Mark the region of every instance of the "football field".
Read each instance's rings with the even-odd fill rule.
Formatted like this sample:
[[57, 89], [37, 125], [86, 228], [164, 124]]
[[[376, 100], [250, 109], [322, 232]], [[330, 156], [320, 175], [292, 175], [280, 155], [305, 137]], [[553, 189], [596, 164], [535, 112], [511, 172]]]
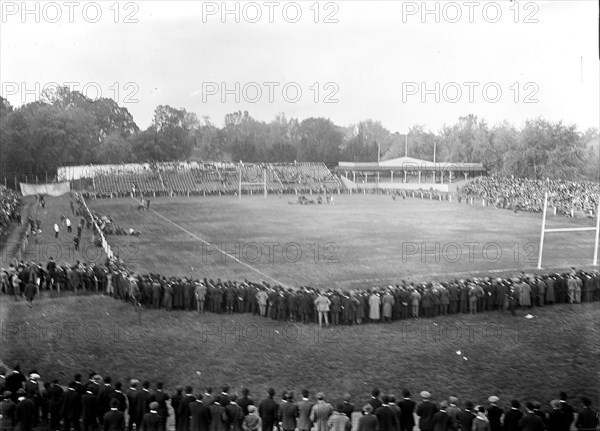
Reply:
[[[126, 229], [133, 228], [142, 232], [140, 237], [111, 235], [107, 238], [116, 254], [135, 272], [241, 280], [266, 281], [287, 286], [308, 285], [323, 288], [349, 288], [379, 286], [432, 278], [440, 279], [504, 275], [533, 270], [537, 266], [541, 218], [541, 214], [509, 211], [462, 203], [409, 198], [405, 200], [378, 195], [335, 195], [335, 205], [297, 205], [295, 196], [248, 197], [153, 198], [149, 212], [137, 211], [138, 202], [133, 199], [91, 200], [88, 204], [93, 211], [111, 216], [115, 223]], [[593, 250], [593, 232], [550, 233], [546, 237], [543, 266], [549, 269], [567, 268], [571, 266], [586, 267], [591, 263]], [[549, 215], [547, 228], [593, 226], [596, 220], [559, 217]]]

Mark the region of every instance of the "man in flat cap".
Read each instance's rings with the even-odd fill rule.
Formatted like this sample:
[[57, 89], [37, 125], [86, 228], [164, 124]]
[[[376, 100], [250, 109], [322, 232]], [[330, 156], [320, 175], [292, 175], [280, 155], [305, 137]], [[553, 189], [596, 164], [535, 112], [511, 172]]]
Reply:
[[493, 395], [488, 398], [489, 406], [487, 410], [487, 415], [489, 422], [490, 427], [490, 431], [501, 431], [501, 419], [503, 411], [498, 405], [500, 399], [496, 396]]
[[398, 404], [401, 410], [400, 431], [412, 431], [415, 425], [414, 418], [414, 412], [416, 404], [413, 400], [410, 399], [410, 392], [406, 388], [403, 392], [403, 399]]
[[436, 405], [430, 401], [432, 395], [427, 391], [422, 391], [420, 394], [422, 401], [418, 406], [416, 412], [419, 417], [419, 429], [422, 431], [433, 431], [433, 424], [434, 426], [433, 418], [438, 409]]

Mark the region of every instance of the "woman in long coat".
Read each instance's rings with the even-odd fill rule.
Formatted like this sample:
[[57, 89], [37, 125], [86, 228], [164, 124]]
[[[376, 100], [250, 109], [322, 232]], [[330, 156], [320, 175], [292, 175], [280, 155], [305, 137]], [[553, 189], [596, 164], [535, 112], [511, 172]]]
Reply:
[[369, 318], [372, 320], [379, 320], [380, 318], [380, 311], [381, 301], [379, 296], [374, 292], [370, 297], [369, 300]]

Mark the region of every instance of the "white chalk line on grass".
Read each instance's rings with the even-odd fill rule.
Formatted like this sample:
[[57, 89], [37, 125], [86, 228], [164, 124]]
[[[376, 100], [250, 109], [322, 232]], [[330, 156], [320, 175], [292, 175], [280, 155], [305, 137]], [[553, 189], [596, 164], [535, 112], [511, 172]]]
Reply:
[[[264, 277], [269, 279], [278, 284], [284, 287], [289, 288], [286, 284], [280, 281], [275, 279], [267, 274], [252, 266], [247, 263], [242, 261], [213, 244], [193, 233], [166, 217], [159, 213], [155, 210], [151, 209], [152, 212], [161, 218], [170, 223], [184, 232], [201, 242], [214, 248], [224, 255], [232, 259], [236, 262], [248, 268]], [[141, 204], [141, 202], [134, 198], [134, 200]]]

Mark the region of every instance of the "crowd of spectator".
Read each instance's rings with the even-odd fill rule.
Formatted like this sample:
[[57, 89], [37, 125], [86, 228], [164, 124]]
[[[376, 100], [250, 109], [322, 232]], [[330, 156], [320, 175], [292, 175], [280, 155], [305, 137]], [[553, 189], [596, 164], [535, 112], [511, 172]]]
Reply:
[[346, 291], [329, 289], [323, 290], [307, 286], [288, 288], [263, 282], [196, 279], [189, 277], [168, 277], [157, 274], [136, 274], [130, 271], [116, 258], [102, 264], [82, 263], [57, 265], [51, 257], [45, 265], [33, 262], [18, 262], [0, 270], [0, 287], [3, 293], [18, 298], [24, 296], [31, 301], [40, 291], [101, 293], [118, 299], [132, 302], [146, 308], [221, 313], [250, 313], [281, 321], [342, 325], [350, 325], [371, 322], [386, 322], [419, 317], [432, 318], [438, 315], [500, 311], [511, 312], [564, 303], [576, 304], [600, 301], [600, 275], [597, 269], [590, 272], [573, 269], [566, 273], [540, 274], [522, 274], [509, 278], [493, 278], [487, 277], [438, 282], [419, 283], [403, 281], [399, 284]]
[[558, 180], [542, 180], [508, 177], [489, 176], [478, 178], [468, 183], [459, 190], [468, 196], [474, 196], [487, 199], [493, 205], [499, 208], [520, 211], [539, 212], [543, 210], [545, 192], [548, 192], [548, 207], [557, 209], [557, 214], [572, 216], [575, 211], [581, 212], [588, 216], [592, 216], [596, 213], [600, 194], [600, 184], [595, 183]]
[[[228, 385], [223, 385], [218, 392], [209, 387], [197, 392], [192, 386], [179, 386], [168, 392], [161, 381], [153, 385], [147, 380], [127, 379], [128, 389], [119, 381], [114, 382], [110, 376], [103, 377], [95, 372], [89, 373], [89, 381], [83, 382], [79, 373], [64, 388], [59, 380], [43, 382], [36, 369], [31, 370], [27, 379], [17, 364], [10, 373], [0, 367], [0, 393], [3, 399], [0, 405], [0, 429], [5, 430], [29, 431], [40, 426], [51, 431], [96, 431], [100, 429], [104, 431], [166, 431], [174, 421], [174, 431], [412, 431], [417, 424], [421, 431], [570, 431], [573, 424], [580, 431], [595, 431], [598, 426], [598, 415], [588, 398], [581, 398], [582, 408], [577, 412], [568, 401], [566, 393], [560, 392], [559, 397], [545, 406], [538, 402], [513, 400], [505, 406], [497, 396], [492, 395], [478, 405], [469, 400], [461, 404], [455, 395], [435, 403], [428, 391], [420, 391], [420, 403], [413, 401], [408, 390], [402, 390], [402, 398], [397, 400], [394, 394], [381, 394], [377, 388], [373, 389], [370, 398], [357, 406], [348, 393], [330, 402], [323, 392], [313, 393], [303, 388], [297, 401], [293, 390], [283, 391], [278, 399], [273, 388], [267, 389], [265, 396], [260, 402], [254, 402], [247, 387], [241, 387], [241, 394], [234, 393]], [[352, 418], [356, 411], [359, 418]]]
[[20, 212], [19, 212], [21, 201], [19, 196], [11, 190], [3, 186], [0, 186], [0, 238], [5, 237], [8, 233], [10, 223], [14, 221], [20, 222]]

